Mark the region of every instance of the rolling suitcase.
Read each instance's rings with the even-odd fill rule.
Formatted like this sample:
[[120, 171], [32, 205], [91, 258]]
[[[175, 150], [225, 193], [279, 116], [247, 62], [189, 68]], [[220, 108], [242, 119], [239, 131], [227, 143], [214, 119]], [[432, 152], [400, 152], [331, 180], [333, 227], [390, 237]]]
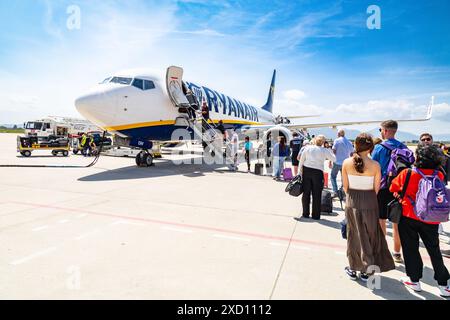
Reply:
[[263, 175], [263, 170], [264, 166], [263, 164], [259, 162], [260, 156], [260, 150], [258, 149], [257, 153], [257, 157], [258, 163], [255, 164], [255, 174], [258, 175]]
[[291, 168], [287, 168], [283, 169], [283, 175], [284, 181], [291, 181], [293, 179], [292, 170]]
[[263, 164], [261, 163], [256, 163], [255, 166], [255, 174], [258, 175], [262, 175], [263, 173]]
[[326, 190], [324, 190], [322, 191], [321, 202], [321, 212], [324, 213], [332, 213], [333, 211], [333, 205], [331, 192]]

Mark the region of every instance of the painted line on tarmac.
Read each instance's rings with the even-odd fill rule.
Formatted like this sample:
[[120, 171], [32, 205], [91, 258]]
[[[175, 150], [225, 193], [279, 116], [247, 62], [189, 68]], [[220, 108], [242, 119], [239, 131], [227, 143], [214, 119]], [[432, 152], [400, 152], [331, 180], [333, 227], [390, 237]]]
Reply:
[[50, 248], [36, 252], [32, 254], [21, 259], [16, 260], [10, 263], [12, 265], [19, 265], [25, 263], [29, 261], [47, 254], [52, 252], [56, 250], [58, 248], [56, 247], [50, 247]]
[[213, 237], [225, 239], [231, 240], [242, 241], [250, 242], [251, 240], [252, 239], [237, 237], [224, 235], [222, 234], [214, 234]]
[[291, 248], [300, 250], [311, 251], [312, 249], [313, 248], [301, 246], [291, 246]]
[[193, 231], [192, 230], [177, 228], [170, 227], [166, 226], [167, 227], [162, 227], [160, 228], [167, 231], [171, 231], [183, 233], [193, 233]]
[[45, 226], [40, 226], [32, 229], [33, 232], [38, 232], [49, 228], [49, 226], [47, 225], [43, 225]]
[[271, 242], [269, 243], [271, 246], [286, 247], [287, 244], [282, 243]]
[[100, 229], [95, 229], [95, 230], [82, 234], [74, 238], [75, 240], [79, 241], [84, 239], [90, 236], [97, 234], [102, 230]]
[[[300, 250], [308, 251], [312, 251], [313, 249], [309, 247], [303, 246], [291, 245], [290, 248]], [[272, 243], [268, 243], [272, 246], [282, 247], [284, 248], [288, 245], [283, 243], [282, 243], [270, 242]]]
[[144, 226], [144, 224], [140, 223], [125, 221], [127, 220], [120, 220], [116, 221], [110, 224], [113, 225], [125, 225], [140, 226]]

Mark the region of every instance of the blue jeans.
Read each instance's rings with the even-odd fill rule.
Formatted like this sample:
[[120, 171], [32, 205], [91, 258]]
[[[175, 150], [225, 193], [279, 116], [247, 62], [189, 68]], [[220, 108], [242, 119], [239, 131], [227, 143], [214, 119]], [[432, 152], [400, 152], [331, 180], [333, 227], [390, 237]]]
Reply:
[[273, 159], [273, 177], [277, 177], [277, 178], [281, 177], [281, 173], [282, 173], [284, 167], [285, 157], [278, 157], [274, 156]]
[[342, 165], [339, 165], [335, 163], [333, 163], [333, 166], [331, 172], [331, 180], [333, 191], [333, 192], [337, 192], [339, 189], [337, 183], [337, 176], [340, 171], [341, 173], [341, 178], [342, 176]]

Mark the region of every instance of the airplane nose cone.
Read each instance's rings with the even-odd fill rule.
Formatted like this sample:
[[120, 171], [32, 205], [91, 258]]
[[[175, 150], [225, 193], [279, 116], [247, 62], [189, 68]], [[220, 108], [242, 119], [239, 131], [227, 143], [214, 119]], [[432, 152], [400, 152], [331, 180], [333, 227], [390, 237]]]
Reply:
[[75, 100], [75, 105], [77, 110], [84, 116], [88, 115], [91, 112], [95, 111], [95, 109], [99, 106], [96, 106], [97, 102], [98, 99], [97, 94], [88, 94], [80, 97]]
[[112, 121], [114, 120], [115, 110], [116, 110], [115, 101], [113, 95], [103, 92], [92, 92], [79, 97], [75, 101], [75, 106], [79, 113], [84, 117], [95, 124], [99, 125], [103, 127], [111, 125]]

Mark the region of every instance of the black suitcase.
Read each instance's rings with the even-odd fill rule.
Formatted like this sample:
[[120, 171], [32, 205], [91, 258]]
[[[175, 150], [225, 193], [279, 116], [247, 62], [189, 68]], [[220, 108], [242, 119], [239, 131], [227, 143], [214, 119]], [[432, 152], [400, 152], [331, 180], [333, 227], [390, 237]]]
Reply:
[[255, 174], [258, 175], [262, 175], [263, 173], [263, 164], [261, 163], [256, 163], [255, 166]]
[[331, 192], [326, 190], [324, 190], [322, 191], [321, 202], [321, 212], [326, 213], [332, 213], [333, 211], [333, 205]]

